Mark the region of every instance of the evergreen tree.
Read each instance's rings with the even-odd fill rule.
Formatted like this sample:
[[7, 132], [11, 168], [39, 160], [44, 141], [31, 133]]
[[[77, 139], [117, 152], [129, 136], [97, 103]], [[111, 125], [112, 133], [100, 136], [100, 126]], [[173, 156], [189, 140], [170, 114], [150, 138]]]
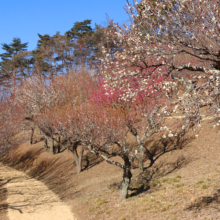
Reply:
[[43, 35], [38, 34], [39, 38], [37, 45], [37, 49], [33, 51], [35, 62], [35, 68], [45, 76], [49, 76], [51, 78], [58, 75], [59, 72], [65, 72], [64, 67], [68, 68], [66, 64], [70, 64], [65, 60], [69, 58], [67, 58], [67, 52], [70, 48], [70, 43], [67, 42], [66, 37], [61, 35], [58, 31], [54, 36], [51, 36], [47, 34]]
[[54, 75], [57, 75], [56, 68], [56, 64], [53, 63], [54, 59], [54, 52], [52, 48], [53, 48], [53, 40], [51, 36], [47, 34], [44, 35], [38, 34], [39, 38], [40, 38], [37, 43], [37, 49], [33, 51], [35, 63], [35, 66], [40, 74], [42, 73], [45, 77], [46, 76], [50, 75], [50, 78], [53, 78]]
[[6, 86], [10, 86], [12, 82], [13, 90], [14, 90], [17, 81], [22, 79], [26, 77], [27, 73], [29, 73], [30, 67], [32, 60], [28, 52], [27, 51], [27, 47], [28, 43], [21, 43], [21, 42], [20, 38], [13, 38], [12, 43], [8, 44], [4, 43], [3, 45], [2, 43], [2, 49], [6, 51], [5, 52], [1, 54], [0, 55], [0, 56], [2, 60], [0, 63], [0, 76], [2, 83]]
[[88, 41], [88, 37], [92, 35], [94, 33], [91, 27], [91, 20], [88, 20], [88, 19], [81, 22], [75, 22], [73, 27], [68, 31], [67, 30], [66, 35], [69, 39], [70, 37], [71, 42], [74, 43], [74, 53], [73, 51], [74, 61], [76, 66], [80, 64], [82, 67], [83, 70], [85, 66], [88, 62], [88, 60], [91, 55], [91, 49], [90, 45]]

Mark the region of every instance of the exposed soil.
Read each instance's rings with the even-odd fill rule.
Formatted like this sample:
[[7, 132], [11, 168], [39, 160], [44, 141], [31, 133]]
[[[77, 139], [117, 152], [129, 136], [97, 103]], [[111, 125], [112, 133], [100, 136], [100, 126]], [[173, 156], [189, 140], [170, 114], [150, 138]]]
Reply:
[[0, 179], [0, 219], [3, 220], [8, 220], [7, 213], [8, 208], [7, 201], [7, 188], [5, 186], [5, 181], [2, 179]]
[[5, 199], [2, 205], [2, 211], [8, 210], [6, 213], [1, 213], [1, 219], [16, 220], [58, 220], [62, 219], [69, 220], [73, 220], [75, 219], [69, 207], [64, 203], [60, 201], [59, 197], [50, 190], [41, 182], [29, 177], [24, 173], [2, 165], [0, 163], [0, 171], [1, 181], [4, 186], [2, 190], [4, 196], [6, 188], [7, 190], [7, 199], [5, 195], [4, 197]]
[[[64, 201], [70, 205], [75, 216], [78, 220], [91, 219], [120, 219], [118, 220], [138, 219], [166, 220], [183, 219], [191, 220], [198, 219], [220, 219], [220, 163], [219, 159], [220, 155], [220, 127], [213, 128], [213, 123], [207, 120], [203, 125], [198, 134], [199, 138], [189, 138], [182, 147], [182, 149], [177, 148], [161, 156], [156, 162], [152, 168], [146, 170], [142, 178], [137, 178], [138, 170], [133, 168], [133, 178], [129, 193], [129, 198], [123, 202], [118, 201], [119, 194], [120, 182], [122, 178], [122, 172], [119, 168], [109, 164], [91, 155], [85, 155], [83, 159], [83, 165], [84, 169], [82, 173], [76, 175], [76, 169], [72, 153], [66, 150], [57, 155], [52, 155], [43, 148], [43, 141], [32, 145], [25, 143], [14, 149], [5, 157], [1, 159], [3, 163], [24, 171], [31, 177], [33, 177], [43, 182]], [[40, 136], [35, 136], [35, 140], [40, 140]], [[192, 132], [193, 137], [196, 135]]]

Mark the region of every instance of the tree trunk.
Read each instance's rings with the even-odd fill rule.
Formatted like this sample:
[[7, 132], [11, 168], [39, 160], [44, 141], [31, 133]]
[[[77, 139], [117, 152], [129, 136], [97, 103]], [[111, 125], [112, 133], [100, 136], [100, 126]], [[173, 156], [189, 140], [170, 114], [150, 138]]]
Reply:
[[50, 146], [50, 151], [53, 155], [55, 152], [54, 149], [55, 151], [54, 146], [54, 142], [53, 138], [49, 138]]
[[57, 152], [58, 153], [60, 153], [61, 149], [61, 144], [60, 135], [58, 138]]
[[60, 153], [61, 151], [61, 147], [59, 143], [57, 146], [57, 153]]
[[128, 158], [125, 158], [124, 161], [123, 176], [122, 187], [121, 185], [120, 200], [122, 201], [126, 199], [128, 195], [128, 187], [129, 187], [132, 175], [131, 170], [131, 164]]
[[77, 150], [77, 146], [80, 144], [76, 143], [75, 143], [73, 147], [73, 152], [75, 161], [77, 168], [77, 173], [80, 173], [82, 170], [82, 158], [84, 150], [84, 149], [83, 147], [80, 153], [80, 155], [78, 155]]
[[139, 174], [143, 173], [144, 169], [143, 165], [144, 161], [144, 149], [142, 144], [140, 147], [139, 165]]
[[34, 128], [31, 128], [30, 142], [30, 144], [33, 144], [33, 138], [34, 132]]
[[49, 147], [50, 149], [50, 151], [53, 155], [55, 153], [54, 142], [53, 138], [51, 136], [51, 138], [46, 135], [45, 134], [44, 148], [48, 149], [47, 148]]
[[46, 150], [48, 147], [48, 138], [45, 134], [44, 147]]
[[81, 57], [81, 58], [82, 71], [84, 71], [84, 62], [83, 57], [82, 44], [80, 43]]
[[57, 74], [56, 62], [55, 61], [54, 55], [52, 55], [53, 62], [54, 66], [55, 76], [56, 79], [58, 75]]
[[12, 76], [12, 80], [13, 92], [12, 90], [13, 94], [13, 98], [15, 96], [16, 84], [16, 75], [15, 68], [13, 68]]

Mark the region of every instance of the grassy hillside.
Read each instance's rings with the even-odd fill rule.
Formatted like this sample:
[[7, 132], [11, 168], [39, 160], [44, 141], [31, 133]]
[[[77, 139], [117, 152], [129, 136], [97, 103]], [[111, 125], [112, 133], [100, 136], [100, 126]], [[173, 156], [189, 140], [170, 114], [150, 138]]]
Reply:
[[213, 128], [212, 121], [205, 121], [199, 132], [199, 138], [192, 138], [188, 137], [188, 142], [179, 149], [173, 150], [161, 156], [156, 162], [152, 168], [146, 170], [142, 177], [137, 179], [138, 169], [133, 169], [133, 177], [129, 193], [129, 198], [122, 203], [118, 199], [120, 183], [122, 174], [120, 169], [105, 162], [93, 155], [84, 155], [83, 164], [84, 169], [82, 173], [76, 175], [76, 169], [72, 153], [66, 150], [57, 155], [52, 155], [43, 148], [43, 143], [40, 139], [40, 136], [35, 136], [36, 143], [32, 145], [25, 143], [10, 151], [5, 157], [1, 158], [2, 163], [24, 171], [30, 175], [42, 181], [47, 185], [65, 201], [71, 205], [72, 210], [79, 219], [117, 219], [121, 220], [138, 219], [220, 219], [220, 174], [220, 164], [219, 160], [220, 152], [219, 144], [220, 140], [220, 128]]

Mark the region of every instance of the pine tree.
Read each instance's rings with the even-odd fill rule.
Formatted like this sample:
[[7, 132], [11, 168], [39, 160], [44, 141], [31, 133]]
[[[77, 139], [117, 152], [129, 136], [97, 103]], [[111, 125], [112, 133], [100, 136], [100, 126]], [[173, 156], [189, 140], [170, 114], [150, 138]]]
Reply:
[[81, 64], [83, 70], [85, 67], [86, 62], [87, 64], [88, 59], [91, 55], [91, 49], [88, 43], [88, 37], [92, 35], [93, 33], [93, 31], [91, 27], [91, 20], [88, 20], [88, 19], [81, 22], [75, 22], [73, 27], [68, 31], [66, 32], [66, 36], [72, 40], [70, 41], [74, 43], [74, 59], [75, 65], [77, 65]]
[[27, 47], [28, 43], [21, 43], [21, 39], [19, 38], [13, 38], [12, 43], [8, 44], [4, 43], [3, 45], [2, 43], [2, 49], [6, 51], [5, 52], [1, 54], [0, 55], [0, 56], [2, 60], [0, 63], [0, 77], [4, 87], [11, 86], [11, 83], [14, 91], [16, 84], [17, 80], [21, 80], [26, 77], [27, 73], [29, 71], [32, 60], [27, 51]]

